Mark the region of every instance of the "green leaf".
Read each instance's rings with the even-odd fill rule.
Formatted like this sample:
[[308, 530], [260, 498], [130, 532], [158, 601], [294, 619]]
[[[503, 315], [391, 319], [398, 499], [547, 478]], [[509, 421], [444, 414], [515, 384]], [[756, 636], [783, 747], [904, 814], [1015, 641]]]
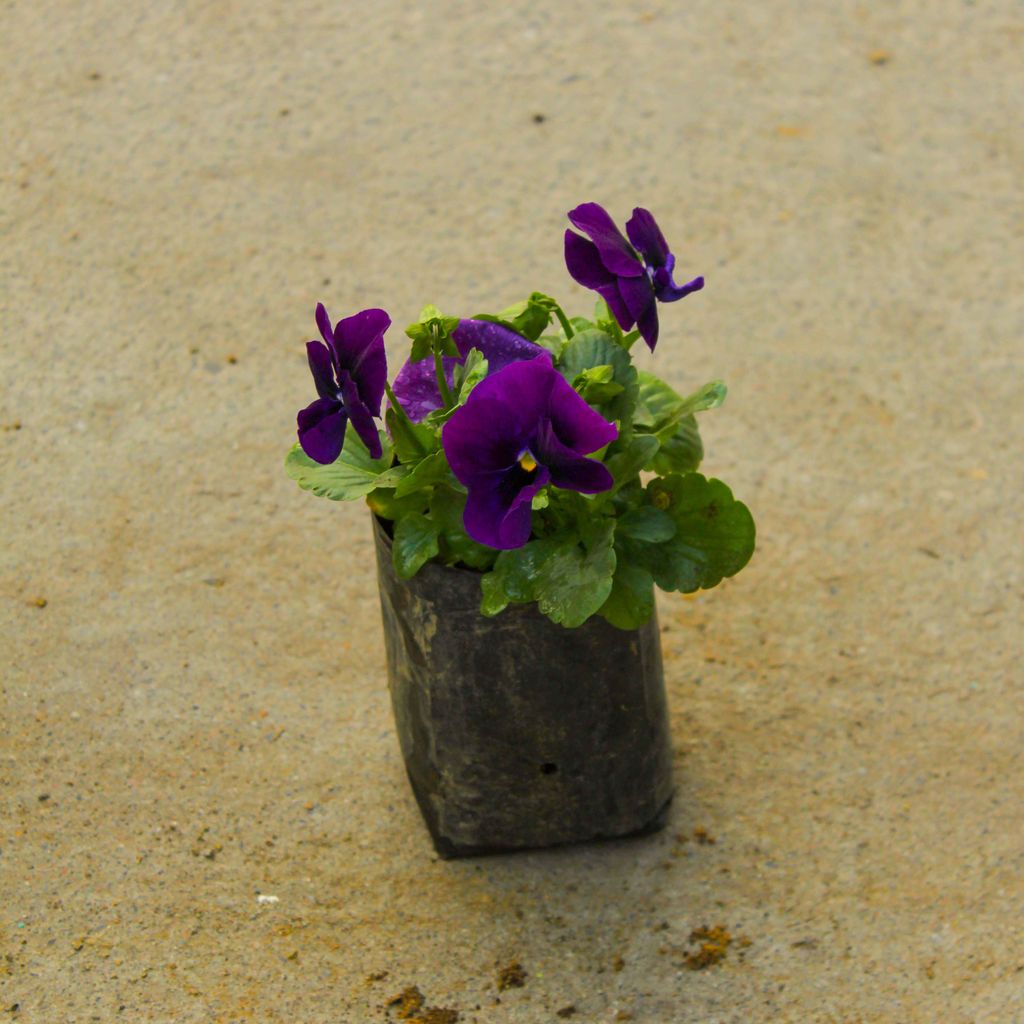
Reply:
[[614, 368], [608, 364], [587, 369], [578, 374], [572, 383], [574, 388], [584, 400], [593, 405], [601, 405], [623, 392], [624, 386], [614, 381]]
[[664, 381], [649, 372], [641, 370], [638, 374], [639, 391], [634, 423], [637, 428], [650, 432], [655, 432], [669, 420], [682, 401], [682, 397]]
[[613, 382], [614, 374], [614, 368], [609, 364], [606, 364], [585, 369], [578, 374], [573, 382], [573, 386], [578, 390], [580, 384], [590, 383], [599, 384], [605, 384]]
[[439, 442], [437, 434], [425, 425], [408, 423], [405, 418], [399, 415], [394, 408], [388, 407], [385, 416], [385, 421], [394, 443], [395, 454], [401, 463], [417, 463], [430, 453], [437, 449]]
[[621, 346], [624, 342], [623, 331], [603, 298], [599, 298], [595, 304], [594, 319], [597, 327], [607, 333]]
[[696, 419], [692, 414], [681, 421], [675, 431], [662, 441], [661, 446], [651, 463], [644, 467], [661, 475], [692, 472], [699, 468], [704, 452]]
[[459, 325], [459, 317], [444, 317], [436, 306], [429, 304], [422, 309], [419, 321], [408, 326], [405, 333], [413, 342], [410, 358], [411, 362], [418, 362], [435, 352], [459, 358], [460, 354], [451, 334]]
[[535, 291], [527, 300], [514, 304], [495, 316], [487, 314], [478, 314], [474, 318], [498, 323], [535, 342], [549, 325], [555, 304], [554, 299]]
[[680, 417], [719, 407], [724, 401], [727, 394], [727, 388], [724, 382], [720, 380], [713, 380], [683, 399], [683, 409]]
[[439, 527], [440, 558], [445, 564], [452, 565], [459, 563], [478, 569], [491, 569], [498, 553], [493, 549], [477, 543], [466, 534], [463, 523], [466, 495], [445, 487], [435, 487], [430, 498], [430, 517]]
[[677, 532], [676, 521], [666, 512], [649, 504], [628, 512], [617, 520], [616, 530], [618, 535], [650, 543], [656, 543], [670, 540]]
[[421, 512], [425, 510], [428, 496], [426, 492], [417, 492], [402, 498], [396, 498], [394, 488], [376, 488], [366, 496], [367, 505], [375, 514], [384, 519], [393, 521], [410, 512]]
[[392, 547], [393, 564], [397, 575], [405, 580], [415, 575], [426, 562], [438, 554], [439, 550], [438, 540], [439, 528], [435, 522], [418, 513], [412, 513], [404, 516], [396, 522]]
[[567, 344], [566, 339], [560, 336], [552, 335], [543, 335], [536, 340], [536, 343], [550, 352], [556, 364], [560, 361], [563, 352]]
[[463, 362], [455, 365], [453, 373], [454, 391], [457, 405], [464, 405], [474, 387], [488, 375], [488, 363], [480, 350], [473, 348], [469, 352]]
[[514, 327], [518, 332], [532, 341], [536, 341], [549, 326], [555, 304], [553, 299], [538, 292], [534, 292], [527, 301], [523, 310], [514, 316], [512, 322]]
[[632, 480], [637, 478], [641, 470], [654, 458], [659, 446], [658, 438], [649, 434], [639, 434], [634, 436], [626, 449], [618, 452], [607, 459], [606, 464], [616, 483], [611, 492], [604, 492], [609, 496], [613, 495]]
[[286, 472], [299, 486], [320, 496], [335, 500], [353, 500], [364, 496], [377, 487], [395, 487], [407, 471], [403, 466], [390, 467], [392, 459], [391, 444], [385, 433], [380, 432], [383, 453], [380, 459], [374, 460], [354, 429], [347, 429], [343, 451], [335, 462], [328, 465], [319, 464], [308, 457], [297, 443], [289, 452], [285, 461]]
[[553, 621], [571, 629], [579, 626], [602, 607], [611, 592], [616, 556], [612, 543], [613, 525], [608, 523], [601, 538], [587, 551], [571, 537], [565, 541], [539, 566], [535, 584], [536, 597], [540, 611]]
[[659, 587], [686, 593], [715, 586], [723, 579], [739, 572], [751, 557], [755, 542], [755, 526], [749, 510], [734, 498], [729, 488], [719, 480], [706, 478], [696, 472], [683, 475], [674, 474], [651, 481], [647, 488], [648, 499], [654, 507], [668, 513], [676, 524], [676, 534], [672, 539], [656, 544], [626, 541], [630, 559], [650, 571]]
[[555, 622], [570, 628], [578, 626], [600, 609], [610, 595], [616, 558], [612, 544], [613, 523], [607, 522], [601, 525], [589, 549], [584, 547], [575, 535], [562, 534], [532, 541], [518, 549], [501, 552], [496, 559], [493, 571], [483, 577], [481, 612], [486, 615], [495, 615], [511, 603], [525, 603], [537, 600], [540, 611]]
[[639, 394], [634, 421], [636, 427], [646, 432], [658, 434], [660, 439], [667, 439], [685, 418], [695, 413], [721, 405], [726, 395], [726, 385], [721, 381], [712, 381], [687, 397], [683, 398], [661, 379], [645, 371], [639, 371]]
[[621, 431], [625, 432], [632, 421], [639, 391], [638, 376], [627, 352], [622, 349], [609, 334], [594, 327], [580, 331], [567, 343], [560, 357], [558, 367], [571, 385], [582, 374], [594, 368], [610, 365], [613, 371], [611, 379], [622, 387], [622, 392], [600, 405], [601, 411], [607, 418], [619, 421]]
[[433, 339], [429, 331], [425, 329], [419, 329], [421, 325], [411, 325], [406, 331], [413, 341], [409, 358], [411, 362], [419, 362], [429, 357], [432, 353], [432, 343]]
[[493, 570], [482, 578], [483, 600], [481, 610], [484, 615], [495, 615], [510, 603], [526, 603], [536, 599], [535, 586], [541, 567], [564, 541], [556, 536], [528, 542], [521, 548], [500, 552], [495, 560]]
[[648, 621], [654, 609], [653, 578], [650, 572], [629, 562], [620, 556], [617, 560], [611, 592], [598, 612], [612, 624], [621, 629], [637, 629]]
[[424, 458], [414, 465], [410, 465], [408, 473], [398, 484], [394, 492], [397, 498], [402, 498], [414, 492], [445, 481], [449, 478], [450, 470], [445, 454], [442, 449]]
[[[450, 419], [461, 406], [465, 405], [473, 389], [488, 375], [488, 362], [477, 349], [471, 349], [464, 364], [456, 363], [453, 370], [453, 405], [449, 408], [438, 408], [433, 410], [421, 421], [423, 425], [439, 433], [444, 424]], [[478, 357], [470, 363], [473, 356]]]
[[481, 580], [482, 596], [480, 611], [484, 616], [492, 617], [498, 614], [506, 608], [510, 602], [510, 598], [502, 585], [501, 579], [493, 571], [484, 575]]

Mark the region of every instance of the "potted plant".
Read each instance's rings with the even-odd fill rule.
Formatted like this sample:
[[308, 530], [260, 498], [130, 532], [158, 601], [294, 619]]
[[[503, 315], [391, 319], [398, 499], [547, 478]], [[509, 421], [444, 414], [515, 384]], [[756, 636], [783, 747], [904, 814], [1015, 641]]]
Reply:
[[564, 242], [567, 267], [574, 280], [600, 295], [592, 320], [568, 316], [554, 299], [539, 293], [499, 313], [459, 318], [428, 305], [408, 330], [412, 353], [389, 385], [383, 336], [392, 321], [382, 309], [367, 309], [333, 323], [321, 304], [315, 313], [320, 336], [306, 346], [318, 398], [298, 414], [298, 441], [286, 458], [287, 472], [304, 488], [337, 501], [364, 498], [372, 511], [392, 704], [408, 776], [436, 847], [446, 857], [641, 833], [661, 826], [672, 795], [671, 753], [653, 586], [684, 593], [711, 587], [740, 570], [752, 555], [755, 533], [751, 515], [722, 482], [699, 474], [703, 451], [695, 415], [722, 404], [726, 387], [716, 380], [685, 396], [632, 363], [630, 348], [640, 339], [654, 352], [659, 336], [658, 307], [702, 289], [703, 277], [678, 286], [673, 277], [675, 259], [650, 212], [635, 208], [623, 235], [603, 207], [587, 202], [571, 210]]

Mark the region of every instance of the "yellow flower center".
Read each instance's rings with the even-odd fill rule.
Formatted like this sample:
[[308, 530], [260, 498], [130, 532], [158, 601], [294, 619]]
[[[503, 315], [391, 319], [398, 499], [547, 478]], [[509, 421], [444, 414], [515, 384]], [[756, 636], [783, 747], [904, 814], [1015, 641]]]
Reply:
[[519, 459], [519, 465], [527, 472], [531, 472], [536, 469], [538, 464], [529, 452], [524, 452]]

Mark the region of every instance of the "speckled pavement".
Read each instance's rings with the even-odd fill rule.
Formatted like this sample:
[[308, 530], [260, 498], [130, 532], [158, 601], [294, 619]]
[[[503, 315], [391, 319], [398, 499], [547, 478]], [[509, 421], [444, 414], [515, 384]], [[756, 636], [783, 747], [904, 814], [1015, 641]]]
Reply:
[[[1024, 1020], [1024, 723], [1020, 661], [1021, 585], [1021, 10], [1013, 2], [651, 3], [130, 3], [8, 0], [0, 6], [0, 509], [0, 1019], [27, 1022], [369, 1022], [389, 1020], [681, 1024], [1018, 1024]], [[566, 277], [560, 250], [565, 211], [585, 199], [605, 203], [621, 221], [637, 203], [655, 211], [686, 272], [706, 274], [706, 291], [664, 311], [656, 369], [681, 388], [724, 377], [731, 397], [703, 420], [707, 472], [726, 479], [759, 520], [759, 549], [746, 572], [710, 594], [660, 601], [679, 790], [668, 829], [643, 840], [455, 863], [436, 860], [403, 774], [390, 718], [367, 512], [300, 493], [281, 468], [298, 409], [313, 397], [303, 353], [317, 299], [337, 315], [380, 304], [395, 318], [388, 346], [397, 367], [405, 325], [428, 300], [453, 313], [499, 308], [539, 288], [584, 313], [591, 299]]]

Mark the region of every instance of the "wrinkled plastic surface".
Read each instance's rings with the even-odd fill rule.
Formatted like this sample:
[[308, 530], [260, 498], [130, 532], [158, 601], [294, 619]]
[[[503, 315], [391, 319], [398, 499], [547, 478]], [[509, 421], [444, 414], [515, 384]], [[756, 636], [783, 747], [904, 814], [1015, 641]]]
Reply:
[[480, 573], [428, 564], [411, 580], [398, 580], [392, 567], [390, 539], [379, 521], [373, 520], [390, 689], [399, 740], [411, 785], [439, 855], [447, 858], [647, 833], [662, 827], [673, 792], [671, 751], [657, 617], [636, 631], [620, 631], [597, 616], [575, 630], [555, 625], [532, 606], [511, 606], [492, 619], [480, 614]]

